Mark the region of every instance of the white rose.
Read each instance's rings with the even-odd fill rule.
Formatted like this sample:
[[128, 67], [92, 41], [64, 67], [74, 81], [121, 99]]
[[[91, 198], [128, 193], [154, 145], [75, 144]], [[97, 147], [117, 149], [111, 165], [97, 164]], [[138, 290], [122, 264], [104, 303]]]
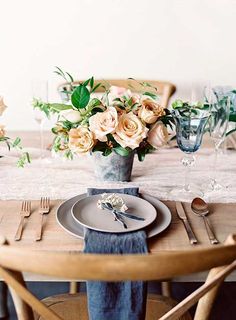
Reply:
[[77, 110], [71, 109], [67, 109], [69, 110], [64, 110], [60, 112], [60, 119], [70, 121], [72, 123], [76, 123], [80, 121], [81, 119], [81, 113]]
[[131, 113], [121, 115], [119, 118], [119, 122], [114, 135], [115, 140], [124, 148], [129, 146], [132, 150], [133, 149], [137, 148], [142, 140], [147, 136], [148, 128], [145, 127], [141, 121], [134, 113], [130, 112]]
[[117, 110], [113, 107], [108, 107], [106, 111], [102, 112], [98, 112], [94, 115], [89, 118], [89, 127], [90, 131], [94, 133], [95, 138], [99, 140], [100, 141], [106, 142], [108, 140], [107, 139], [106, 135], [114, 132], [118, 123], [118, 117]]
[[91, 150], [95, 143], [92, 132], [91, 133], [87, 127], [79, 126], [79, 127], [75, 129], [71, 129], [69, 132], [69, 143], [68, 145], [70, 149], [72, 152], [82, 154], [80, 153], [85, 153]]
[[0, 96], [0, 117], [2, 115], [4, 111], [7, 107], [5, 104], [2, 96]]
[[167, 143], [168, 139], [168, 132], [166, 126], [160, 121], [157, 122], [157, 123], [153, 125], [148, 134], [148, 138], [147, 141], [155, 148], [161, 147], [165, 145]]
[[143, 100], [141, 106], [139, 110], [138, 115], [145, 123], [152, 124], [157, 121], [157, 119], [166, 114], [163, 108], [158, 104], [152, 100], [148, 99], [144, 99], [146, 100]]

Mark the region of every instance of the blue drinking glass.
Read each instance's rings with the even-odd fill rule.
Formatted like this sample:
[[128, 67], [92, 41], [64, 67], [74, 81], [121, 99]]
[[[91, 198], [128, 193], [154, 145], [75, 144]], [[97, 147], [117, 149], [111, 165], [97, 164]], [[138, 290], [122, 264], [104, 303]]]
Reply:
[[209, 117], [209, 113], [204, 110], [198, 110], [194, 109], [193, 112], [182, 112], [178, 109], [174, 109], [172, 113], [175, 121], [176, 127], [176, 137], [178, 146], [185, 154], [184, 158], [182, 159], [182, 163], [185, 168], [185, 176], [184, 191], [190, 191], [190, 185], [189, 181], [191, 168], [195, 162], [195, 158], [193, 155], [200, 147], [205, 127]]

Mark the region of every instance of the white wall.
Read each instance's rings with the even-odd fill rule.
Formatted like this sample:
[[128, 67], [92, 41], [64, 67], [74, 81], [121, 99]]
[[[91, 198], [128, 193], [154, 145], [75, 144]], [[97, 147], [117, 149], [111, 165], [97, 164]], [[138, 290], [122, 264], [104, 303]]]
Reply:
[[236, 1], [231, 0], [82, 0], [0, 0], [0, 94], [4, 95], [6, 102], [9, 107], [1, 121], [5, 123], [8, 129], [33, 129], [37, 127], [33, 119], [30, 106], [31, 96], [31, 84], [33, 79], [45, 79], [49, 81], [49, 93], [51, 101], [57, 99], [56, 90], [56, 84], [60, 81], [52, 72], [56, 64], [80, 78], [85, 78], [93, 75], [100, 78], [128, 77], [158, 79], [164, 79], [174, 82], [179, 89], [179, 96], [188, 95], [191, 82], [206, 82], [211, 81], [215, 83], [236, 85], [236, 43], [235, 39], [236, 25]]

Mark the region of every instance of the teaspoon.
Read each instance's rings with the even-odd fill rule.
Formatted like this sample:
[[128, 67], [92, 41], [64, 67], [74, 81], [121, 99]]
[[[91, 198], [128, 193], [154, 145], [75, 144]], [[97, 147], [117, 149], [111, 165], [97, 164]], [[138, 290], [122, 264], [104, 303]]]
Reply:
[[209, 239], [211, 242], [211, 244], [218, 244], [219, 242], [216, 238], [213, 231], [208, 218], [205, 216], [209, 213], [209, 209], [207, 204], [203, 199], [199, 198], [194, 198], [191, 204], [191, 208], [194, 213], [200, 217], [202, 217], [204, 221], [207, 232]]

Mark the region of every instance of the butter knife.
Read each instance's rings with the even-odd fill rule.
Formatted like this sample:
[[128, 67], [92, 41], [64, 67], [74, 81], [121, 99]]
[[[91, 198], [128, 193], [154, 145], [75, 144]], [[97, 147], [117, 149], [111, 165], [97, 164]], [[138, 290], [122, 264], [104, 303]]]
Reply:
[[181, 202], [176, 202], [176, 207], [177, 213], [179, 217], [182, 221], [186, 230], [190, 243], [191, 244], [197, 244], [198, 241], [197, 240], [194, 234], [192, 229], [185, 212], [183, 206]]

